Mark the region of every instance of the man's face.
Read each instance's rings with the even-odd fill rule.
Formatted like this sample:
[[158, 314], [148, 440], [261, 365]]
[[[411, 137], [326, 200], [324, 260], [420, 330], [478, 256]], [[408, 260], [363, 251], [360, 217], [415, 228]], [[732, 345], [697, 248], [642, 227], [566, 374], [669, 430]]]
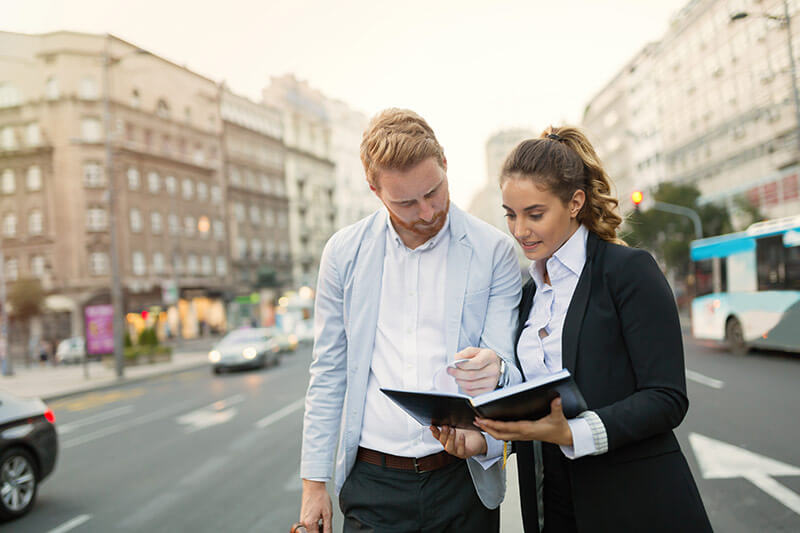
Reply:
[[446, 172], [446, 160], [445, 169], [441, 167], [433, 156], [422, 161], [406, 171], [386, 170], [380, 172], [376, 181], [377, 188], [371, 187], [372, 189], [388, 210], [392, 221], [399, 234], [409, 233], [418, 239], [426, 240], [437, 234], [445, 222], [449, 206], [449, 193]]

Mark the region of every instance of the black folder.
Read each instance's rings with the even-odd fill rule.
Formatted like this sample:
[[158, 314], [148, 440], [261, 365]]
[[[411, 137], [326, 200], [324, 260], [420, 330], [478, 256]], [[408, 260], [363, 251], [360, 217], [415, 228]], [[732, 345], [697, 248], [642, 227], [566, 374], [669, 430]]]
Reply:
[[499, 389], [473, 397], [463, 394], [432, 391], [418, 391], [381, 388], [380, 390], [422, 425], [448, 426], [469, 429], [480, 429], [472, 423], [476, 416], [503, 421], [535, 420], [550, 414], [550, 402], [560, 395], [562, 401], [562, 408], [567, 418], [573, 418], [587, 409], [586, 403], [568, 370], [564, 369], [554, 373], [541, 376], [519, 384]]

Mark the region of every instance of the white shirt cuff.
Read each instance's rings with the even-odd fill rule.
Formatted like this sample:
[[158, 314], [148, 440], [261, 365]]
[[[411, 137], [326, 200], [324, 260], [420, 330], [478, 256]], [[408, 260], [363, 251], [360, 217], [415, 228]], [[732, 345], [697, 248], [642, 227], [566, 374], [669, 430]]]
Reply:
[[608, 452], [608, 447], [607, 434], [603, 423], [599, 416], [593, 411], [585, 411], [576, 418], [568, 421], [573, 438], [573, 446], [560, 446], [562, 452], [568, 459], [575, 459], [589, 455], [598, 455]]
[[491, 436], [482, 432], [487, 444], [487, 450], [486, 454], [473, 456], [472, 458], [486, 470], [493, 466], [496, 462], [502, 458], [503, 450], [503, 441], [496, 440]]

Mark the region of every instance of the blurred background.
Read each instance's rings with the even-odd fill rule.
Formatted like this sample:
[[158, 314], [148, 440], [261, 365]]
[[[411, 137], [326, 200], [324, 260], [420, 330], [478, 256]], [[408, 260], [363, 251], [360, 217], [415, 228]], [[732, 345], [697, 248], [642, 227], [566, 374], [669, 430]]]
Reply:
[[[429, 120], [446, 152], [452, 199], [463, 208], [507, 233], [497, 180], [503, 158], [521, 140], [537, 136], [548, 125], [576, 124], [585, 128], [612, 179], [625, 222], [620, 235], [629, 243], [652, 251], [671, 283], [685, 328], [688, 367], [695, 355], [762, 350], [760, 390], [798, 372], [791, 353], [800, 351], [800, 113], [796, 69], [800, 48], [798, 0], [616, 0], [560, 2], [283, 2], [102, 1], [0, 0], [0, 357], [6, 382], [59, 363], [82, 362], [87, 380], [91, 358], [121, 379], [131, 361], [198, 352], [201, 361], [226, 332], [243, 328], [270, 328], [265, 335], [286, 338], [279, 352], [302, 353], [286, 378], [286, 397], [299, 398], [306, 385], [312, 333], [314, 290], [321, 252], [329, 236], [380, 207], [366, 184], [357, 149], [370, 116], [386, 107], [409, 107]], [[763, 516], [745, 527], [800, 528], [799, 469], [784, 488], [796, 498], [755, 500]], [[716, 526], [728, 532], [743, 526], [739, 516], [724, 506], [729, 494], [700, 485]], [[694, 381], [715, 392], [731, 380], [752, 378], [751, 370], [725, 366], [695, 373]], [[299, 508], [299, 485], [287, 482], [280, 517], [281, 524]], [[282, 457], [294, 465], [299, 454], [299, 403], [295, 410], [291, 452]], [[797, 423], [786, 421], [783, 442], [797, 442]], [[46, 386], [29, 394], [65, 402]], [[264, 517], [239, 524], [253, 530], [272, 523]], [[70, 514], [55, 514], [36, 525], [43, 530]], [[784, 460], [800, 461], [796, 451], [780, 448]], [[788, 383], [777, 397], [798, 400]], [[91, 409], [113, 408], [118, 399], [91, 405]], [[716, 425], [734, 416], [713, 411]], [[213, 382], [206, 388], [213, 398], [223, 394]], [[144, 514], [125, 527], [145, 527]], [[746, 438], [721, 432], [747, 448]], [[238, 409], [223, 402], [215, 413]], [[764, 435], [771, 426], [744, 430]], [[527, 262], [520, 254], [521, 273], [526, 276]], [[739, 391], [736, 402], [754, 399]]]

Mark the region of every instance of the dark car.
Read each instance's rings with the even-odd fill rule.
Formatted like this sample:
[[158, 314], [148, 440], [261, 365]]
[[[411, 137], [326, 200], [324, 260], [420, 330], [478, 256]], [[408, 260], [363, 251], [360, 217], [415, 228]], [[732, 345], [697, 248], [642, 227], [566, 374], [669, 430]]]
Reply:
[[209, 360], [212, 366], [213, 373], [217, 374], [226, 369], [251, 368], [261, 368], [273, 365], [278, 363], [282, 349], [274, 331], [270, 328], [247, 328], [233, 331], [224, 336], [209, 353]]
[[40, 400], [20, 398], [0, 390], [0, 520], [7, 520], [21, 516], [29, 511], [34, 503], [39, 485], [54, 469], [58, 452], [58, 443], [53, 412]]

